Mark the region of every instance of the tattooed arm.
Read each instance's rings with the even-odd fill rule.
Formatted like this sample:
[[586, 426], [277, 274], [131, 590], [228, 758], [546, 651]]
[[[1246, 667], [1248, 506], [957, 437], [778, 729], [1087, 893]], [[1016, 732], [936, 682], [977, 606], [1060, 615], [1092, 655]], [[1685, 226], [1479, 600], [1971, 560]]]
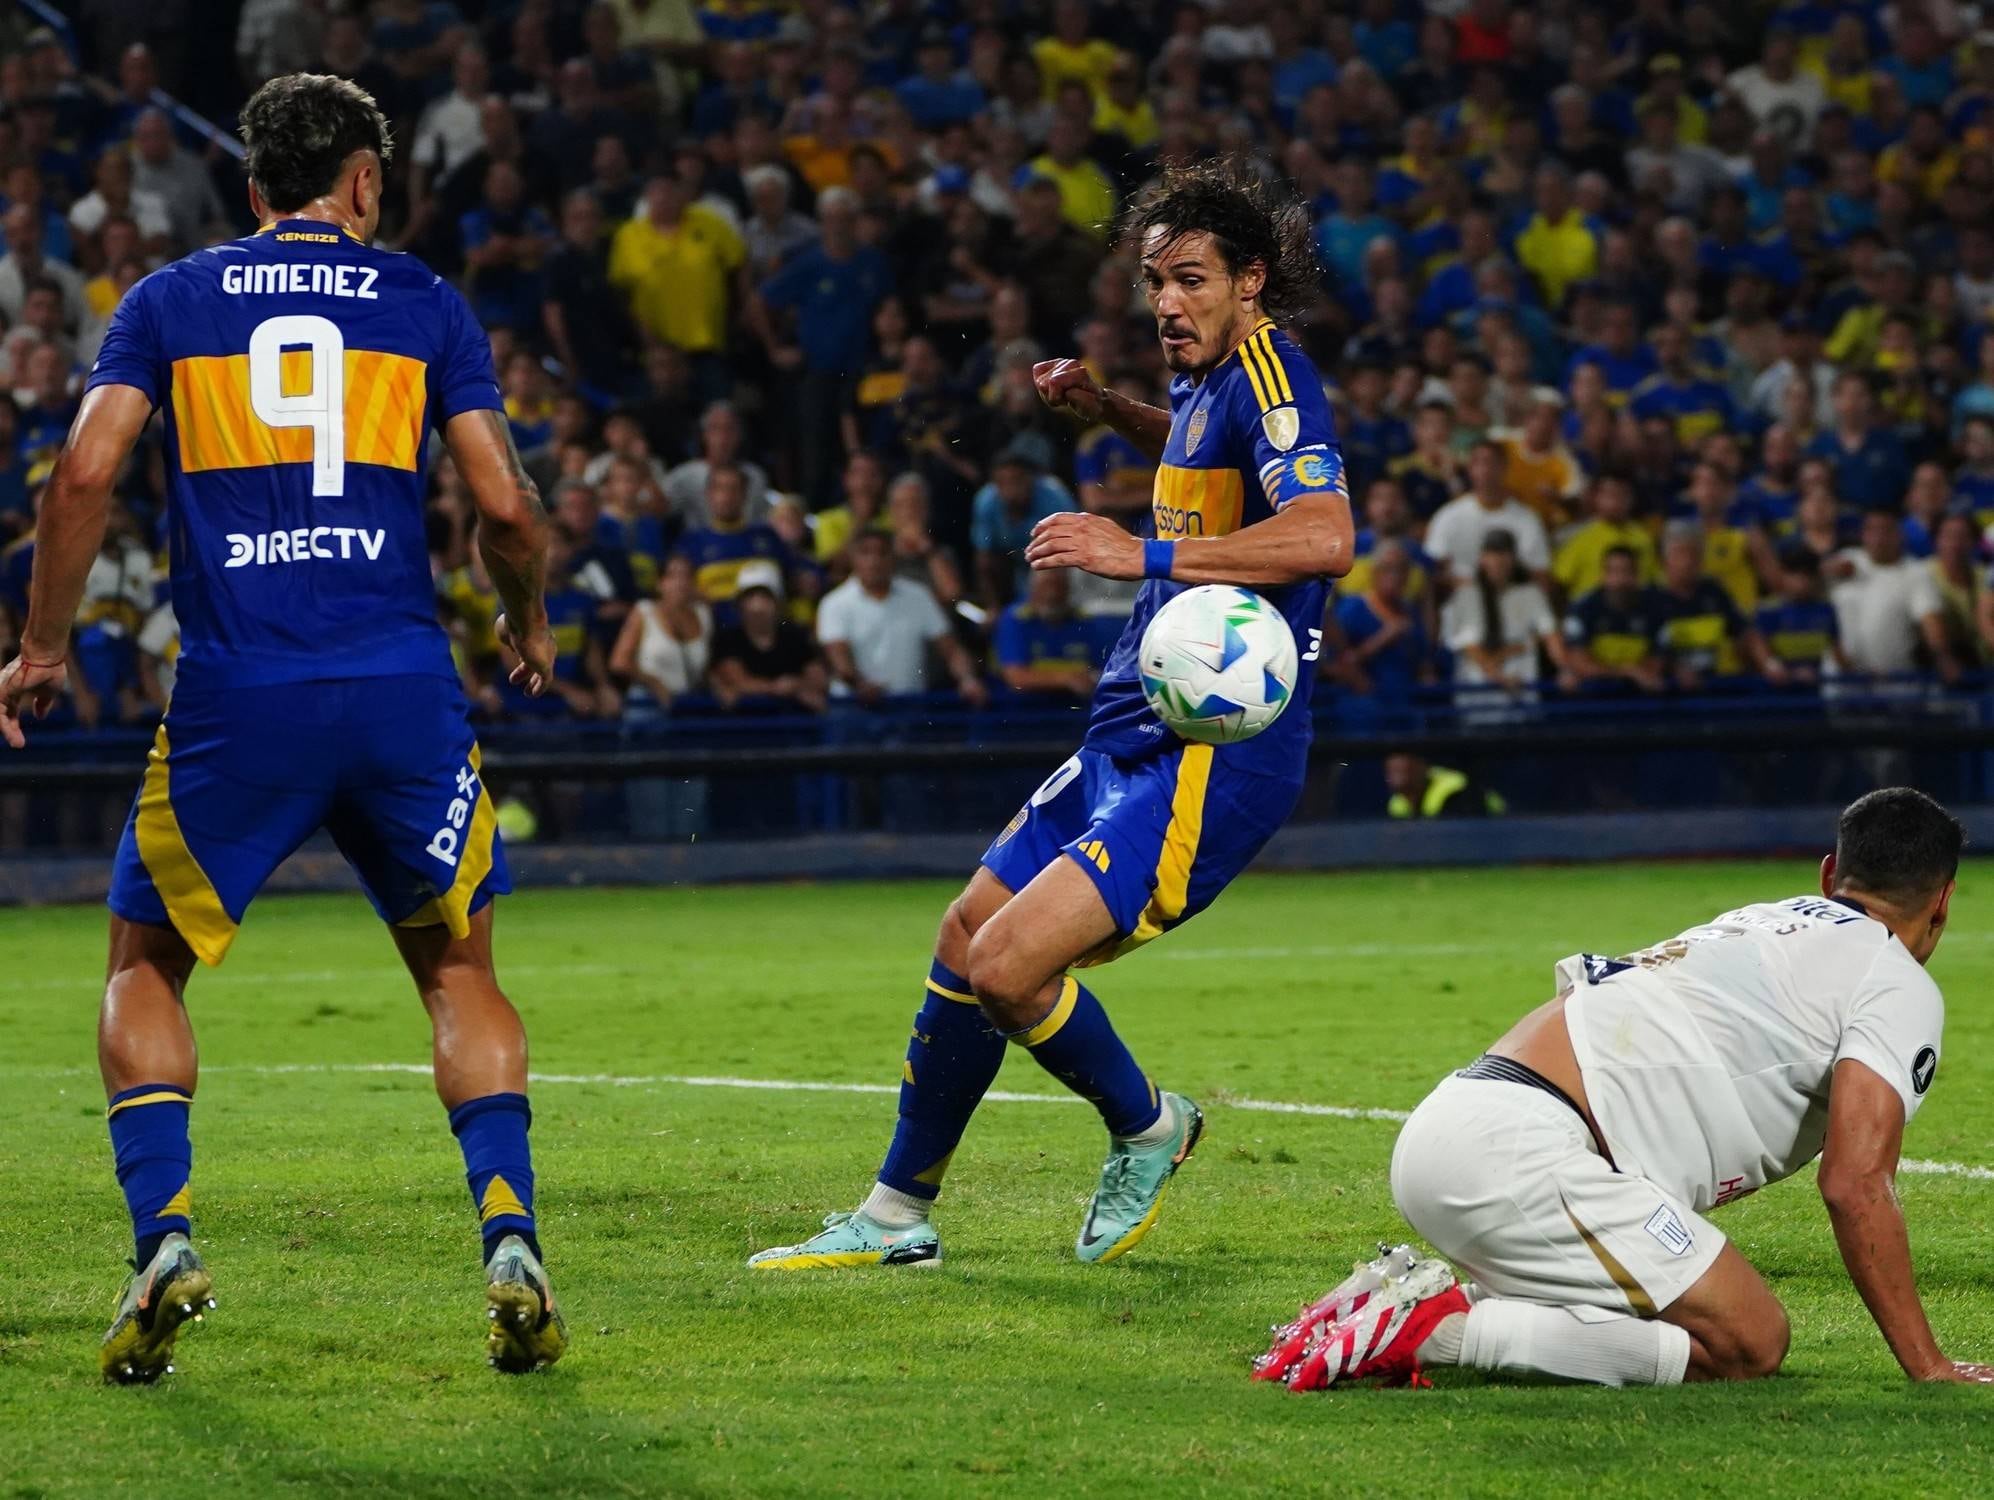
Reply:
[[521, 658], [509, 674], [511, 682], [538, 697], [552, 680], [556, 650], [545, 612], [544, 588], [549, 526], [536, 486], [523, 469], [504, 412], [481, 409], [462, 412], [448, 421], [444, 433], [446, 445], [473, 498], [479, 515], [478, 538], [479, 551], [504, 607], [497, 628], [500, 641]]

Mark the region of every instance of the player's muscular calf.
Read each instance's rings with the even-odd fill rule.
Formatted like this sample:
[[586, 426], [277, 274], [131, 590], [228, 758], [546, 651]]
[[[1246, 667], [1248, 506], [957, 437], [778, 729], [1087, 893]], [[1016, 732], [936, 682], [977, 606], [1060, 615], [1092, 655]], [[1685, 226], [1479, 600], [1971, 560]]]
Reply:
[[181, 997], [196, 957], [173, 928], [142, 925], [113, 915], [110, 922], [110, 954], [98, 1036], [99, 1061], [107, 1098], [146, 1083], [168, 1084], [192, 1093], [197, 1079], [196, 1041]]

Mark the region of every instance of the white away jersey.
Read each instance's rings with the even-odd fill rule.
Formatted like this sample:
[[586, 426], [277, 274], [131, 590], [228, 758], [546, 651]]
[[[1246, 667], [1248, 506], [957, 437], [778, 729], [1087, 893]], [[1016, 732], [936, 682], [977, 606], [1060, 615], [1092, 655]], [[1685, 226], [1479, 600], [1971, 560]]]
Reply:
[[1941, 1046], [1944, 1001], [1934, 981], [1884, 925], [1843, 900], [1803, 896], [1734, 910], [1653, 948], [1615, 959], [1576, 954], [1557, 965], [1558, 988], [1570, 990], [1565, 1015], [1594, 1117], [1618, 1168], [1648, 1177], [1703, 1212], [1795, 1173], [1819, 1154], [1825, 1136], [1830, 1079], [1837, 1062], [1854, 1058], [1874, 1070], [1900, 1093], [1908, 1122], [1934, 1080]]

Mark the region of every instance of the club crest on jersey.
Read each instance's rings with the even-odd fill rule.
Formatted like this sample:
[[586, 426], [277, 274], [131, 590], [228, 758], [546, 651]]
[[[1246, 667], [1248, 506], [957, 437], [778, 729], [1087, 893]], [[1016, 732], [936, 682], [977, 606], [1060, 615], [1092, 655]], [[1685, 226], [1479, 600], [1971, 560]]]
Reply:
[[1268, 440], [1275, 448], [1284, 452], [1293, 447], [1299, 436], [1299, 412], [1294, 406], [1281, 406], [1265, 412], [1261, 419], [1263, 430]]
[[1208, 419], [1209, 407], [1201, 404], [1192, 413], [1186, 425], [1184, 451], [1187, 459], [1195, 452], [1204, 434]]

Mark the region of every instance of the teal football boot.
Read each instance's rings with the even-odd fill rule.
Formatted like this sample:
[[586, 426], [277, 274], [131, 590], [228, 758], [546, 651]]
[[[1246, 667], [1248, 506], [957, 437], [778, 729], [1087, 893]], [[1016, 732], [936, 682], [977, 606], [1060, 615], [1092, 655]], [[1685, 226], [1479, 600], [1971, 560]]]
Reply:
[[940, 1237], [927, 1221], [904, 1229], [891, 1229], [866, 1216], [862, 1211], [827, 1215], [822, 1232], [797, 1245], [774, 1247], [754, 1254], [747, 1263], [750, 1269], [787, 1271], [869, 1266], [938, 1267], [941, 1257]]
[[1162, 1141], [1149, 1147], [1114, 1138], [1095, 1193], [1090, 1201], [1076, 1244], [1076, 1254], [1083, 1263], [1105, 1263], [1125, 1254], [1147, 1235], [1156, 1222], [1166, 1188], [1174, 1174], [1195, 1149], [1202, 1135], [1204, 1117], [1196, 1104], [1186, 1097], [1165, 1091], [1162, 1101], [1175, 1112], [1176, 1129]]

